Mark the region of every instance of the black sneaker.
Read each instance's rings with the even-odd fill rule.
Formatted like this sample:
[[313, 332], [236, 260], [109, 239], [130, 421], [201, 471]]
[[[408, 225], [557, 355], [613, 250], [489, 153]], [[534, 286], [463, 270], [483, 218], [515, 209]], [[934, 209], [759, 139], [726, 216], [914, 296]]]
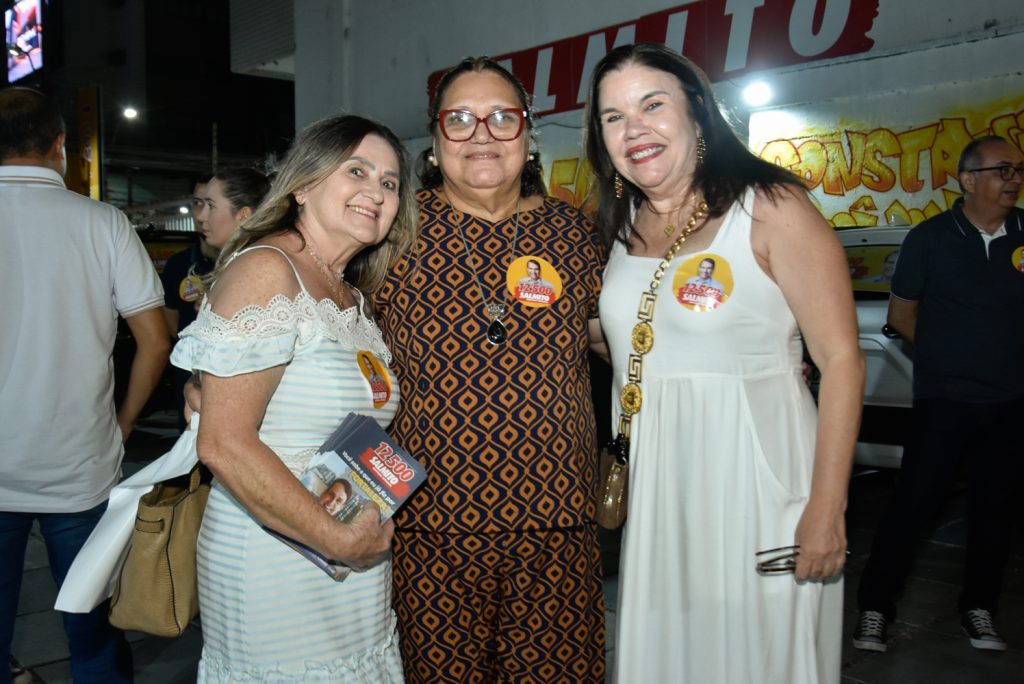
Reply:
[[869, 610], [861, 612], [853, 636], [852, 644], [856, 649], [880, 652], [885, 652], [887, 648], [886, 640], [887, 622], [882, 612]]
[[983, 609], [972, 609], [963, 613], [961, 623], [963, 631], [969, 636], [971, 644], [974, 648], [984, 650], [1004, 651], [1008, 648], [1006, 643], [994, 628], [990, 611]]

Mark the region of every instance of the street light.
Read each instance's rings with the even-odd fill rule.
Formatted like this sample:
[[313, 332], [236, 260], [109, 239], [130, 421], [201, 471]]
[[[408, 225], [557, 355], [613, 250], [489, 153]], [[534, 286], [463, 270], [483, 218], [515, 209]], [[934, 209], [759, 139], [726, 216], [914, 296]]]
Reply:
[[[121, 125], [124, 121], [134, 121], [139, 118], [140, 111], [133, 106], [127, 105], [122, 108], [121, 112], [121, 116], [117, 118], [112, 134], [110, 137], [108, 150], [112, 153], [114, 149], [118, 133], [120, 129]], [[129, 170], [126, 175], [127, 189], [127, 204], [130, 206], [133, 202], [133, 184], [131, 171]], [[109, 200], [110, 191], [109, 176], [105, 176], [106, 190], [104, 194], [104, 198]], [[105, 166], [108, 162], [109, 156], [105, 152], [104, 157]]]
[[771, 101], [773, 94], [771, 87], [765, 81], [755, 81], [744, 88], [742, 95], [745, 102], [750, 106], [755, 107], [759, 107], [764, 105]]

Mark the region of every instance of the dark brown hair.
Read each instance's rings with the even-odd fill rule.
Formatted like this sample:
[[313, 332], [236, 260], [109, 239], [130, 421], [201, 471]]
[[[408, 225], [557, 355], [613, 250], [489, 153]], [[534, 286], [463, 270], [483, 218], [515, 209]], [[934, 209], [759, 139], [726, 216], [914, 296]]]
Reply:
[[255, 212], [270, 188], [270, 182], [265, 175], [253, 169], [244, 166], [219, 170], [210, 180], [217, 180], [221, 183], [224, 195], [230, 204], [232, 213], [235, 214], [245, 207], [249, 207]]
[[38, 91], [24, 87], [10, 87], [0, 91], [0, 161], [13, 157], [24, 156], [41, 156], [47, 153], [59, 135], [65, 132], [65, 124], [59, 110], [50, 98]]
[[[448, 90], [456, 79], [466, 73], [494, 72], [503, 78], [513, 89], [521, 107], [529, 113], [525, 123], [526, 129], [525, 133], [534, 143], [534, 125], [531, 99], [520, 81], [509, 71], [489, 57], [466, 57], [457, 65], [445, 73], [438, 82], [428, 112], [429, 116], [428, 131], [435, 138], [440, 135], [438, 117], [441, 105]], [[526, 197], [538, 194], [546, 194], [539, 152], [531, 151], [521, 175], [521, 196]], [[435, 166], [430, 160], [432, 149], [427, 147], [420, 155], [417, 161], [417, 172], [423, 188], [430, 189], [441, 187], [443, 183], [443, 175], [439, 166]]]
[[624, 198], [616, 199], [614, 185], [615, 170], [602, 136], [599, 97], [600, 84], [608, 74], [630, 65], [637, 65], [665, 72], [675, 77], [686, 96], [691, 117], [703, 136], [706, 146], [703, 163], [695, 169], [693, 183], [709, 206], [710, 217], [720, 216], [742, 196], [748, 187], [755, 186], [772, 198], [778, 186], [785, 185], [803, 188], [798, 177], [786, 170], [754, 155], [737, 136], [720, 111], [709, 81], [703, 71], [691, 61], [663, 45], [642, 44], [620, 46], [609, 53], [596, 65], [591, 78], [586, 117], [585, 147], [588, 159], [595, 173], [595, 183], [591, 190], [592, 198], [597, 200], [596, 226], [603, 242], [610, 247], [615, 240], [625, 241], [632, 228], [632, 208], [638, 209], [645, 197], [642, 191], [623, 177]]

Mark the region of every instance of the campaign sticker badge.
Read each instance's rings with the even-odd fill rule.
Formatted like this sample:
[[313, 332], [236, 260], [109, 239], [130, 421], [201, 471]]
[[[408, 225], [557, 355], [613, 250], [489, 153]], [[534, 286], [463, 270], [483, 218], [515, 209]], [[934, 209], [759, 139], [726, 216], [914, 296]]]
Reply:
[[733, 274], [730, 264], [721, 256], [710, 253], [701, 253], [693, 256], [684, 261], [675, 272], [673, 280], [673, 293], [677, 302], [688, 309], [699, 312], [714, 311], [726, 303], [732, 292], [734, 285]]
[[187, 302], [194, 302], [200, 299], [205, 293], [205, 287], [201, 277], [195, 274], [190, 274], [181, 280], [179, 287], [179, 295], [181, 300]]
[[507, 284], [510, 292], [515, 299], [527, 307], [540, 308], [551, 306], [562, 294], [563, 286], [561, 278], [552, 264], [540, 257], [527, 255], [516, 259], [511, 263], [507, 272]]
[[1011, 262], [1014, 268], [1019, 272], [1024, 273], [1024, 246], [1015, 249], [1011, 254]]
[[392, 383], [388, 369], [375, 355], [368, 351], [359, 351], [357, 355], [359, 369], [370, 389], [374, 407], [379, 409], [385, 406], [390, 398], [392, 390]]

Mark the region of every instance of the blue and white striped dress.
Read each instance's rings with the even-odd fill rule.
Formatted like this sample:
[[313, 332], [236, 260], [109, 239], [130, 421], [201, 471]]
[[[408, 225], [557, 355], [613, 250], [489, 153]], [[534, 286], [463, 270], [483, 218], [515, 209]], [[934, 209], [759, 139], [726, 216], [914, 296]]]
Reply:
[[[403, 681], [394, 613], [391, 607], [391, 562], [386, 562], [365, 573], [354, 573], [338, 584], [304, 558], [267, 533], [226, 490], [215, 481], [198, 540], [199, 593], [204, 645], [198, 674], [200, 682], [277, 681], [305, 681], [379, 684]], [[287, 364], [281, 382], [269, 403], [259, 436], [297, 476], [310, 456], [350, 411], [370, 415], [384, 427], [391, 421], [398, 404], [398, 382], [391, 382], [391, 397], [382, 408], [374, 408], [370, 387], [357, 365], [357, 352], [369, 351], [387, 365], [392, 360], [376, 325], [363, 314], [361, 305], [341, 311], [331, 300], [314, 301], [299, 277], [301, 292], [293, 299], [277, 294], [267, 307], [248, 306], [228, 320], [216, 315], [205, 302], [195, 322], [182, 331], [171, 361], [177, 366], [228, 377]]]

